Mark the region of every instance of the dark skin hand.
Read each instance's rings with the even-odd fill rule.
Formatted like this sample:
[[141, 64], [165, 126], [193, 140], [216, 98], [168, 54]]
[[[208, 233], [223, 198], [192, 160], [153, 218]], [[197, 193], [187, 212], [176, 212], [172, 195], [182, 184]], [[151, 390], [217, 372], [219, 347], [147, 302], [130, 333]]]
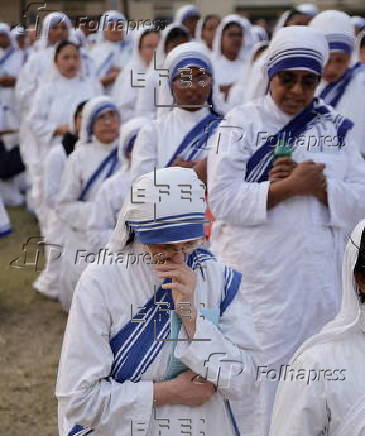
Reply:
[[5, 76], [0, 78], [0, 86], [3, 87], [14, 87], [16, 83], [16, 78], [12, 76]]
[[181, 158], [176, 158], [174, 162], [173, 161], [172, 166], [176, 166], [186, 168], [193, 168], [194, 170], [197, 174], [198, 178], [206, 184], [207, 180], [207, 159], [198, 159], [189, 161]]
[[116, 67], [112, 67], [106, 75], [100, 79], [101, 84], [105, 86], [106, 85], [108, 85], [114, 83], [119, 74], [121, 70], [121, 69]]

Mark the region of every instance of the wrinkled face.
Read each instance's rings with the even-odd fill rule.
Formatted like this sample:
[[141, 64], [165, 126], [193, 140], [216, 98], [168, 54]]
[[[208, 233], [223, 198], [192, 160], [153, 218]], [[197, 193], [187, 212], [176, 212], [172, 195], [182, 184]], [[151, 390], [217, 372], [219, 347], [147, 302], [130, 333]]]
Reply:
[[287, 27], [289, 26], [300, 25], [307, 26], [310, 22], [312, 19], [312, 17], [308, 15], [302, 14], [295, 14], [287, 21], [286, 25]]
[[49, 44], [53, 45], [57, 43], [68, 39], [68, 29], [66, 23], [63, 21], [59, 21], [61, 22], [55, 23], [49, 28], [48, 38]]
[[0, 33], [0, 48], [6, 49], [7, 48], [10, 46], [10, 40], [9, 36], [5, 33]]
[[160, 263], [166, 262], [177, 263], [182, 263], [186, 261], [186, 257], [198, 246], [201, 241], [199, 238], [198, 240], [188, 241], [179, 243], [165, 244], [152, 244], [144, 245], [144, 248], [151, 254], [153, 259], [154, 259]]
[[344, 75], [346, 71], [349, 67], [351, 59], [351, 55], [343, 52], [333, 52], [329, 54], [329, 58], [324, 70], [323, 76], [326, 81], [330, 83], [336, 81]]
[[184, 19], [182, 23], [188, 30], [192, 37], [194, 37], [195, 36], [197, 24], [200, 18], [200, 15], [191, 15]]
[[165, 46], [165, 54], [167, 54], [171, 51], [176, 47], [181, 44], [185, 43], [189, 41], [188, 37], [180, 36], [181, 37], [173, 38], [168, 40]]
[[212, 47], [216, 31], [217, 28], [219, 24], [219, 20], [214, 17], [209, 19], [205, 22], [204, 28], [202, 30], [202, 38], [206, 43], [209, 48], [212, 49]]
[[172, 86], [172, 90], [176, 103], [177, 104], [182, 106], [187, 105], [187, 106], [191, 105], [196, 107], [186, 107], [185, 110], [194, 111], [200, 109], [202, 105], [206, 105], [208, 97], [212, 89], [212, 77], [203, 70], [197, 67], [187, 67], [182, 69], [179, 75], [173, 79]]
[[160, 37], [158, 33], [149, 33], [142, 37], [141, 44], [139, 51], [140, 55], [144, 61], [144, 62], [147, 66], [152, 61], [154, 52], [156, 51]]
[[81, 68], [81, 62], [79, 50], [75, 46], [70, 44], [65, 46], [58, 54], [55, 62], [58, 69], [61, 75], [68, 78], [72, 78], [77, 75]]
[[239, 25], [235, 24], [230, 24], [223, 32], [221, 43], [221, 50], [224, 55], [228, 55], [236, 57], [239, 55], [240, 50], [243, 43], [243, 30]]
[[104, 30], [104, 36], [105, 40], [112, 42], [117, 42], [122, 41], [124, 37], [123, 23], [120, 19], [119, 21], [112, 21], [107, 24]]
[[321, 78], [314, 73], [302, 70], [295, 70], [293, 71], [281, 71], [272, 78], [269, 85], [269, 90], [274, 101], [281, 111], [289, 115], [295, 115], [302, 111], [307, 106], [310, 104], [314, 97], [316, 88]]
[[119, 135], [120, 125], [121, 124], [119, 115], [116, 111], [110, 110], [101, 114], [97, 119], [94, 124], [93, 129], [93, 133], [100, 142], [104, 144], [108, 144], [112, 143], [116, 140]]

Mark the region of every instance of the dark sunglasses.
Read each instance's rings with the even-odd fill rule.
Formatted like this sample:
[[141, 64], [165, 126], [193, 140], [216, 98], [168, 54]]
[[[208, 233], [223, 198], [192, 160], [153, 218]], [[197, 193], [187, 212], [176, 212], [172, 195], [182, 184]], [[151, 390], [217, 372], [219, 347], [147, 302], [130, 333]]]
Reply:
[[[287, 71], [282, 71], [277, 74], [279, 81], [280, 85], [285, 87], [289, 89], [296, 85], [298, 82], [298, 80], [294, 72]], [[299, 80], [302, 88], [306, 90], [314, 90], [317, 86], [320, 80], [320, 77], [314, 74], [310, 74]]]

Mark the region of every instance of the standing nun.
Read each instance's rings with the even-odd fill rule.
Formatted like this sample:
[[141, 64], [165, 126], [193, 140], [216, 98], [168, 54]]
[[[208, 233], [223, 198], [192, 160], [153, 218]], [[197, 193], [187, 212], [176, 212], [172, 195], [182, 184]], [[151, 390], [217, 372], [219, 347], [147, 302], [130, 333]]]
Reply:
[[159, 30], [152, 27], [143, 27], [140, 31], [136, 32], [135, 41], [134, 53], [132, 58], [123, 71], [119, 74], [114, 86], [112, 96], [114, 100], [117, 104], [121, 112], [123, 123], [135, 117], [135, 109], [139, 87], [143, 84], [145, 74], [149, 66], [153, 60], [154, 53], [157, 48], [159, 40]]
[[173, 22], [179, 25], [183, 25], [189, 32], [191, 39], [195, 40], [196, 36], [197, 26], [199, 21], [201, 17], [200, 10], [194, 5], [184, 5], [177, 10], [174, 18]]
[[[167, 168], [143, 175], [133, 185], [134, 195], [143, 194], [138, 203], [130, 196], [123, 205], [110, 249], [117, 251], [114, 261], [101, 265], [90, 265], [83, 274], [77, 286], [68, 320], [60, 362], [56, 392], [59, 405], [59, 436], [90, 434], [94, 436], [129, 436], [141, 431], [147, 436], [174, 436], [187, 431], [193, 436], [202, 434], [231, 436], [238, 435], [235, 419], [229, 403], [243, 394], [249, 397], [254, 378], [253, 351], [257, 350], [256, 337], [250, 318], [250, 310], [240, 294], [241, 274], [218, 263], [210, 252], [199, 247], [203, 234], [204, 212], [205, 208], [204, 187], [190, 168]], [[123, 257], [139, 256], [140, 262], [129, 265], [119, 261]], [[181, 193], [181, 186], [190, 186], [190, 201]], [[170, 195], [161, 194], [161, 189], [156, 182], [169, 188]]]
[[[351, 138], [351, 122], [314, 97], [328, 54], [327, 41], [321, 33], [305, 26], [291, 26], [280, 30], [273, 39], [268, 50], [266, 77], [269, 94], [260, 99], [235, 108], [229, 112], [219, 128], [208, 159], [208, 191], [209, 205], [216, 219], [212, 226], [211, 247], [220, 260], [244, 273], [246, 280], [243, 290], [252, 305], [254, 319], [264, 352], [258, 377], [260, 392], [256, 403], [252, 402], [251, 428], [246, 428], [242, 421], [242, 432], [252, 435], [267, 435], [277, 382], [266, 376], [268, 370], [279, 371], [280, 365], [286, 364], [303, 341], [320, 330], [338, 312], [341, 297], [339, 271], [347, 234], [365, 214], [365, 164]], [[238, 409], [246, 410], [243, 397]], [[220, 134], [218, 150], [216, 143]]]
[[359, 62], [352, 64], [351, 60], [355, 45], [355, 36], [353, 27], [350, 16], [343, 12], [334, 10], [329, 10], [321, 13], [312, 20], [310, 26], [324, 34], [328, 42], [329, 48], [329, 58], [324, 70], [322, 82], [318, 89], [317, 93], [325, 102], [333, 107], [341, 114], [352, 120], [354, 124], [353, 130], [355, 145], [359, 147], [362, 154], [365, 156], [365, 67]]
[[0, 239], [5, 237], [12, 233], [12, 230], [7, 212], [4, 206], [4, 204], [1, 195], [0, 196]]
[[[270, 436], [326, 435], [331, 436], [363, 436], [365, 432], [365, 377], [364, 370], [365, 348], [365, 221], [363, 220], [355, 228], [348, 241], [342, 269], [342, 307], [336, 318], [325, 326], [319, 334], [309, 339], [298, 351], [287, 369], [287, 379], [282, 379], [276, 398]], [[292, 371], [293, 377], [288, 370]]]
[[114, 174], [118, 167], [118, 140], [120, 125], [120, 112], [110, 98], [102, 96], [91, 99], [83, 108], [80, 139], [80, 144], [70, 156], [66, 163], [61, 182], [61, 187], [56, 208], [57, 214], [64, 228], [65, 240], [61, 269], [60, 298], [63, 307], [67, 310], [71, 306], [72, 295], [77, 281], [86, 264], [78, 259], [78, 252], [90, 248], [87, 242], [86, 231], [87, 222], [92, 206], [92, 202], [104, 180]]
[[164, 70], [163, 64], [167, 55], [172, 49], [181, 44], [189, 41], [190, 37], [188, 31], [184, 26], [173, 23], [165, 28], [162, 33], [155, 55], [145, 75], [145, 83], [139, 89], [136, 103], [135, 116], [137, 117], [150, 118], [154, 119], [157, 115], [158, 105], [158, 94], [163, 78], [166, 77], [166, 70]]
[[251, 31], [251, 25], [248, 20], [237, 15], [227, 15], [221, 22], [216, 32], [213, 47], [213, 56], [212, 60], [216, 73], [217, 84], [220, 90], [227, 100], [231, 86], [241, 79], [243, 75], [247, 75], [247, 71], [250, 60], [250, 56], [254, 41]]
[[119, 171], [111, 177], [104, 181], [97, 194], [94, 200], [87, 227], [87, 237], [94, 251], [106, 246], [114, 230], [120, 210], [124, 201], [130, 193], [131, 178], [130, 173], [130, 163], [136, 138], [141, 128], [146, 125], [146, 119], [140, 118], [135, 118], [126, 123], [121, 126], [120, 138], [118, 154], [121, 165]]
[[213, 44], [216, 32], [221, 20], [219, 15], [209, 14], [204, 17], [200, 19], [197, 25], [196, 36], [196, 40], [199, 42], [204, 42], [207, 46], [209, 50], [213, 50]]
[[90, 53], [95, 63], [96, 70], [96, 74], [104, 88], [105, 94], [112, 94], [114, 84], [119, 74], [128, 62], [130, 58], [131, 51], [125, 37], [126, 20], [123, 14], [116, 11], [112, 10], [104, 13], [100, 20], [98, 34], [98, 41], [92, 48]]
[[169, 110], [166, 115], [155, 120], [141, 130], [136, 140], [131, 169], [133, 179], [156, 168], [179, 165], [188, 166], [199, 166], [206, 157], [207, 152], [206, 145], [209, 138], [215, 131], [221, 119], [216, 106], [214, 73], [208, 50], [203, 43], [191, 42], [177, 47], [170, 52], [164, 65], [168, 68], [169, 76], [165, 87], [161, 88], [164, 92], [164, 100], [169, 106]]

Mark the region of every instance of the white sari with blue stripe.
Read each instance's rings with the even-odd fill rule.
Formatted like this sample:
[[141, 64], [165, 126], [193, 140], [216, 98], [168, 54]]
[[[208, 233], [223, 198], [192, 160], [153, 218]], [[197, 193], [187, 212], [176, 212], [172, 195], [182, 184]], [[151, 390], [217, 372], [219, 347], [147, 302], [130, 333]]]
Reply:
[[[97, 266], [87, 269], [80, 280], [74, 298], [65, 337], [60, 365], [57, 389], [59, 401], [59, 422], [61, 435], [130, 436], [132, 426], [145, 427], [144, 435], [155, 436], [161, 434], [161, 424], [165, 424], [164, 435], [174, 436], [184, 429], [185, 420], [191, 423], [191, 435], [212, 434], [237, 435], [239, 430], [235, 426], [227, 400], [237, 399], [244, 389], [247, 393], [254, 378], [254, 367], [249, 351], [256, 348], [255, 333], [250, 320], [249, 309], [238, 292], [242, 275], [218, 263], [209, 251], [198, 249], [189, 258], [188, 263], [197, 273], [196, 303], [199, 314], [195, 338], [206, 340], [187, 343], [184, 328], [179, 331], [178, 341], [164, 341], [171, 337], [169, 309], [173, 309], [171, 294], [159, 287], [161, 283], [155, 276], [150, 265], [142, 263], [132, 265], [120, 264]], [[207, 404], [196, 408], [173, 405], [153, 409], [153, 381], [162, 381], [169, 377], [171, 357], [184, 365], [174, 376], [186, 367], [206, 377], [209, 368], [208, 378], [213, 380], [220, 367], [218, 391]], [[125, 255], [138, 252], [137, 246], [123, 251]], [[233, 371], [235, 379], [229, 383]]]

